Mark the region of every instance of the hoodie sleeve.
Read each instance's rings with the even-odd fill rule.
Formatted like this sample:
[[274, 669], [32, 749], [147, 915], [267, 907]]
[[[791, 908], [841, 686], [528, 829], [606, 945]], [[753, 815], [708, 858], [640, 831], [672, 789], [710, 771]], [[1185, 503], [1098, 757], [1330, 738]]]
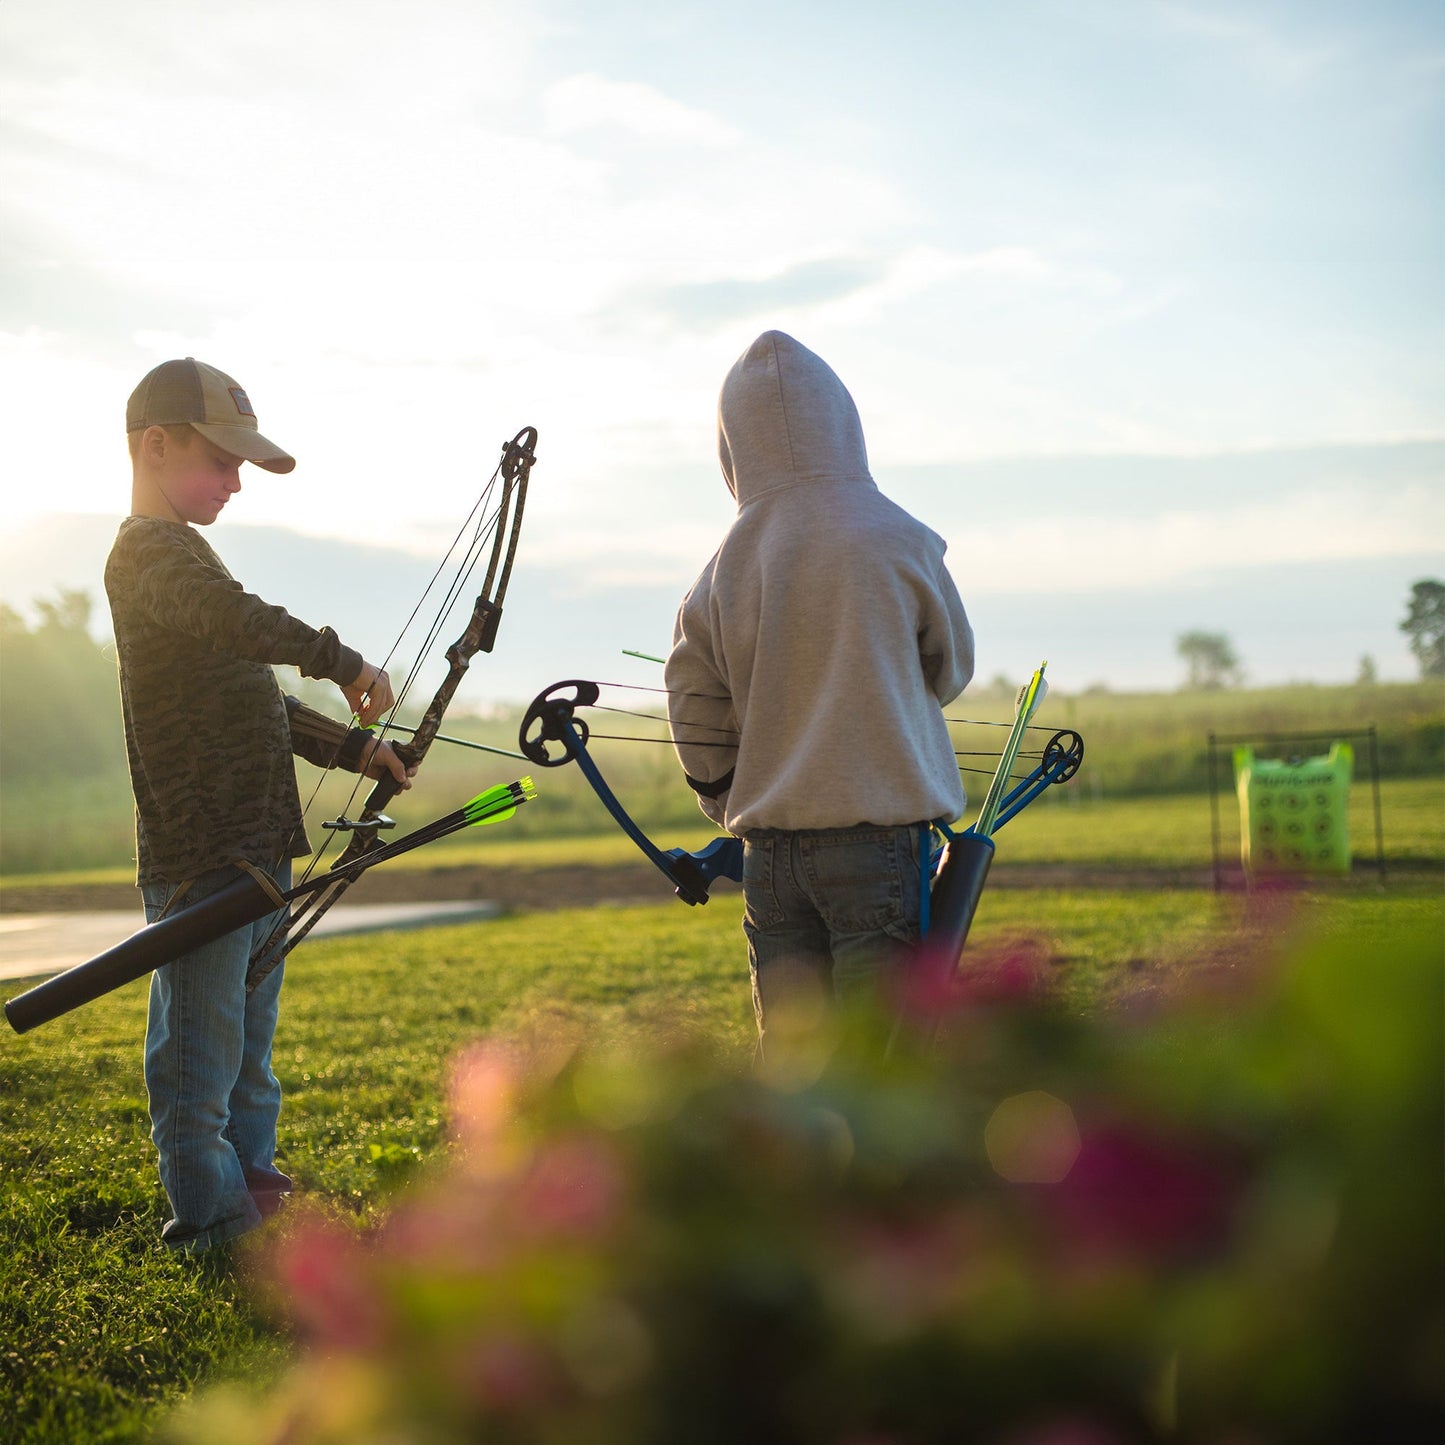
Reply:
[[702, 812], [719, 827], [724, 827], [727, 800], [737, 753], [737, 722], [731, 694], [712, 642], [706, 572], [684, 599], [675, 619], [672, 648], [665, 669], [669, 716], [674, 744], [689, 785], [694, 789]]
[[973, 630], [962, 601], [948, 569], [940, 558], [928, 603], [921, 619], [918, 638], [920, 661], [931, 689], [941, 705], [946, 706], [960, 694], [972, 679], [975, 662]]

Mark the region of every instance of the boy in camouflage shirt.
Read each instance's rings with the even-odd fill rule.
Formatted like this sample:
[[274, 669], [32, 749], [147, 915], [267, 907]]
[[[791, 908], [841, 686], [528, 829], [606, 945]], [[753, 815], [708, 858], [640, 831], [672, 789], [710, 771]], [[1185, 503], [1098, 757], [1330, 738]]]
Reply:
[[[289, 887], [291, 859], [309, 853], [291, 755], [410, 785], [402, 760], [363, 730], [394, 702], [388, 674], [343, 644], [331, 628], [315, 629], [242, 589], [194, 527], [210, 525], [240, 486], [239, 469], [246, 460], [276, 474], [292, 471], [294, 459], [262, 435], [246, 393], [227, 375], [190, 358], [162, 363], [142, 380], [127, 404], [127, 429], [133, 477], [131, 514], [123, 521], [107, 562], [105, 580], [114, 626], [127, 749], [135, 801], [138, 875], [148, 921], [198, 902], [236, 878], [239, 866], [259, 867]], [[256, 1226], [292, 1186], [273, 1162], [281, 1092], [270, 1063], [283, 967], [275, 968], [248, 997], [244, 982], [252, 949], [279, 921], [275, 913], [157, 969], [152, 978], [144, 1062], [153, 1134], [172, 1215], [161, 1234], [168, 1247], [195, 1254]], [[335, 722], [281, 693], [271, 666], [284, 665], [337, 684], [361, 727]]]

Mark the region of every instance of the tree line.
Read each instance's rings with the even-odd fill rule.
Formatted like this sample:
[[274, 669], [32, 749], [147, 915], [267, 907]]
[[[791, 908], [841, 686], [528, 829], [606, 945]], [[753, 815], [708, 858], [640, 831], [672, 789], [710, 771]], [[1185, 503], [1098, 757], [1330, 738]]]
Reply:
[[[14, 608], [0, 602], [0, 772], [12, 778], [66, 775], [77, 779], [110, 774], [124, 767], [124, 747], [113, 644], [96, 642], [90, 631], [94, 603], [84, 590], [60, 588], [54, 598], [35, 601], [36, 622], [31, 626]], [[1433, 578], [1414, 583], [1401, 626], [1424, 679], [1445, 677], [1445, 584]], [[1243, 682], [1243, 668], [1227, 635], [1195, 630], [1179, 636], [1175, 648], [1187, 667], [1186, 691], [1236, 686]], [[1363, 658], [1359, 681], [1373, 681], [1373, 663]], [[291, 676], [287, 688], [296, 692], [298, 679]]]
[[[1445, 583], [1435, 579], [1423, 579], [1413, 584], [1406, 613], [1398, 628], [1408, 636], [1408, 647], [1416, 659], [1422, 680], [1445, 677]], [[1205, 690], [1242, 685], [1244, 673], [1240, 658], [1227, 634], [1194, 629], [1176, 638], [1176, 652], [1187, 668], [1185, 690]], [[1374, 660], [1368, 654], [1361, 658], [1356, 681], [1362, 685], [1378, 681]]]
[[124, 766], [124, 745], [116, 667], [112, 645], [96, 643], [89, 630], [93, 602], [83, 590], [61, 589], [54, 599], [34, 603], [38, 621], [32, 628], [12, 607], [0, 602], [0, 773], [10, 777], [45, 777], [62, 773], [81, 778], [104, 775]]

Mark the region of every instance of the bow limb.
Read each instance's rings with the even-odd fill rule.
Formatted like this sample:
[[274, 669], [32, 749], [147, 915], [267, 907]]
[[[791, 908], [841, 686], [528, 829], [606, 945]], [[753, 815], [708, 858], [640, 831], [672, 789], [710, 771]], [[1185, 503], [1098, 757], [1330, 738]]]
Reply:
[[[533, 701], [520, 727], [519, 746], [527, 758], [540, 767], [556, 767], [574, 761], [617, 825], [673, 885], [677, 896], [690, 905], [706, 904], [711, 884], [720, 876], [740, 880], [742, 844], [738, 838], [721, 837], [695, 854], [679, 848], [664, 850], [651, 840], [619, 800], [587, 748], [590, 733], [585, 721], [575, 716], [576, 707], [596, 704], [600, 690], [594, 681], [568, 680], [549, 687]], [[551, 741], [560, 744], [560, 754], [552, 754], [546, 745]]]
[[[532, 465], [536, 459], [537, 429], [526, 426], [504, 445], [497, 471], [502, 483], [502, 494], [493, 525], [493, 541], [486, 572], [464, 632], [445, 650], [448, 671], [408, 741], [392, 743], [393, 750], [411, 772], [419, 768], [439, 731], [443, 717], [477, 652], [492, 652], [515, 559]], [[377, 834], [396, 825], [384, 810], [403, 786], [388, 773], [376, 781], [357, 820], [342, 817], [323, 825], [329, 829], [351, 833], [346, 847], [306, 906], [283, 920], [252, 956], [246, 985], [250, 992], [298, 945], [348, 888], [360, 871], [352, 865], [380, 846]]]
[[[439, 732], [440, 724], [475, 654], [493, 650], [516, 553], [537, 439], [537, 429], [527, 426], [505, 445], [499, 469], [504, 488], [495, 523], [495, 534], [488, 567], [466, 628], [444, 653], [449, 669], [409, 741], [392, 744], [395, 752], [410, 768], [419, 766]], [[366, 801], [365, 812], [378, 815], [401, 788], [389, 775], [379, 780]]]

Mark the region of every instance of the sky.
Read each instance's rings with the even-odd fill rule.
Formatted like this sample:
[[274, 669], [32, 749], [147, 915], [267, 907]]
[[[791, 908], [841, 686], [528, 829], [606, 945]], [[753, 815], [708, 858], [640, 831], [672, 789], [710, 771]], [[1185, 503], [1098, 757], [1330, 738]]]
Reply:
[[587, 663], [623, 647], [665, 648], [676, 602], [713, 551], [733, 512], [716, 464], [715, 395], [728, 366], [760, 330], [786, 329], [831, 362], [859, 402], [875, 479], [940, 534], [979, 635], [980, 674], [1025, 676], [1044, 655], [1061, 685], [1174, 686], [1183, 674], [1172, 641], [1189, 627], [1228, 630], [1251, 681], [1350, 680], [1366, 650], [1387, 678], [1414, 675], [1399, 626], [1410, 581], [1445, 568], [1445, 9], [1404, 0], [1160, 3], [1149, 0], [1025, 0], [994, 4], [514, 0], [235, 0], [6, 0], [0, 8], [0, 404], [10, 452], [0, 518], [11, 553], [32, 556], [56, 514], [119, 519], [129, 504], [121, 418], [128, 391], [159, 360], [195, 354], [247, 388], [265, 432], [299, 458], [289, 478], [250, 470], [211, 541], [245, 526], [379, 548], [362, 603], [350, 568], [323, 622], [410, 611], [408, 566], [441, 551], [513, 432], [533, 424], [541, 435], [519, 571], [529, 608], [527, 654]]

